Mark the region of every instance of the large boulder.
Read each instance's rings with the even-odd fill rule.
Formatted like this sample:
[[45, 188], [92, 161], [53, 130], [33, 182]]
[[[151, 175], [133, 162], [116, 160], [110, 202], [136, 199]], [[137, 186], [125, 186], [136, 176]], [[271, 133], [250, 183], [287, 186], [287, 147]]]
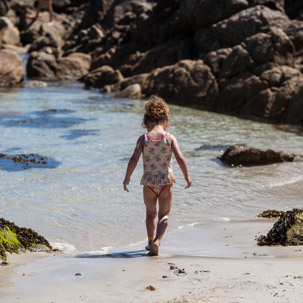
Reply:
[[5, 43], [4, 44], [16, 45], [16, 46], [20, 45], [20, 35], [19, 31], [7, 17], [1, 17], [0, 20], [0, 42], [1, 44]]
[[194, 38], [195, 46], [200, 54], [204, 54], [221, 48], [231, 47], [241, 43], [246, 39], [258, 33], [265, 32], [271, 27], [275, 26], [280, 27], [287, 23], [289, 20], [287, 16], [281, 12], [276, 10], [272, 10], [264, 6], [256, 6], [242, 11], [226, 19], [214, 24], [207, 28], [203, 28], [197, 31]]
[[173, 65], [153, 70], [147, 77], [143, 87], [143, 93], [147, 95], [158, 94], [167, 100], [173, 102], [184, 105], [190, 105], [191, 100], [195, 100], [195, 105], [201, 108], [208, 108], [218, 95], [218, 88], [216, 80], [208, 66], [204, 64], [202, 60], [193, 61], [191, 60], [181, 60], [181, 61]]
[[22, 65], [22, 59], [16, 54], [10, 51], [6, 50], [0, 50], [0, 87], [14, 86], [20, 84], [24, 79], [25, 75], [25, 71]]
[[2, 0], [0, 3], [0, 16], [5, 16], [8, 11], [10, 7], [10, 5], [7, 0]]
[[115, 98], [126, 98], [135, 99], [139, 99], [142, 97], [142, 93], [141, 88], [139, 84], [132, 84], [121, 91], [117, 92], [112, 96]]
[[258, 237], [257, 242], [258, 240], [258, 245], [262, 246], [267, 245], [284, 245], [282, 246], [291, 245], [303, 245], [303, 210], [297, 209], [292, 209], [294, 210], [284, 212], [280, 217], [278, 221], [273, 225], [272, 229], [268, 232], [266, 236], [262, 235]]
[[217, 0], [180, 0], [180, 16], [181, 22], [184, 28], [189, 31], [195, 31], [201, 28], [206, 27], [218, 22], [231, 16], [240, 11], [249, 7], [249, 0], [227, 0], [223, 1]]
[[85, 54], [81, 53], [73, 53], [66, 57], [62, 57], [57, 59], [57, 63], [56, 76], [59, 79], [70, 80], [74, 80], [79, 79], [86, 75], [88, 72], [90, 67], [91, 59], [90, 55]]
[[231, 166], [248, 166], [267, 165], [276, 163], [287, 162], [292, 162], [302, 157], [302, 155], [298, 155], [290, 152], [280, 151], [266, 150], [262, 150], [255, 148], [250, 148], [243, 145], [234, 145], [227, 148], [223, 155], [216, 157], [220, 160], [225, 164]]
[[302, 18], [303, 16], [303, 2], [300, 0], [284, 0], [285, 2], [285, 11], [288, 16], [292, 19], [300, 17]]
[[122, 81], [123, 77], [119, 70], [115, 70], [109, 66], [103, 66], [99, 68], [92, 71], [86, 75], [83, 79], [86, 87], [103, 88], [108, 85], [111, 85], [116, 84]]
[[33, 51], [30, 56], [27, 63], [27, 76], [30, 78], [35, 78], [45, 80], [53, 80], [57, 79], [62, 80], [77, 80], [81, 78], [87, 74], [89, 70], [90, 66], [91, 59], [90, 55], [79, 53], [73, 53], [66, 57], [62, 57], [56, 58], [51, 52], [49, 53], [42, 51], [39, 52]]
[[146, 0], [114, 0], [111, 6], [108, 10], [104, 19], [104, 25], [108, 28], [109, 28], [113, 27], [116, 23], [124, 17], [126, 13], [132, 12], [136, 14], [138, 17], [141, 13], [145, 13], [148, 11], [152, 9], [153, 5], [152, 3]]
[[27, 75], [29, 78], [33, 78], [45, 80], [56, 80], [57, 61], [55, 57], [51, 54], [44, 52], [39, 52], [33, 51], [29, 56], [26, 68], [27, 72]]

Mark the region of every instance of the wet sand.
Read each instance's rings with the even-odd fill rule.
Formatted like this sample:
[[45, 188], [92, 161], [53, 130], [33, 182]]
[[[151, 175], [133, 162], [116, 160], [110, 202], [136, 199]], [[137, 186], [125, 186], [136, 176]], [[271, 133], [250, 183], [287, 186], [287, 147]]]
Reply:
[[[256, 220], [245, 222], [213, 222], [187, 230], [184, 226], [184, 234], [179, 233], [179, 240], [174, 232], [167, 234], [161, 248], [161, 254], [157, 257], [147, 257], [143, 243], [136, 246], [117, 249], [105, 255], [95, 252], [70, 256], [59, 254], [49, 256], [43, 253], [14, 255], [9, 257], [10, 266], [0, 267], [0, 303], [22, 302], [26, 303], [59, 302], [244, 302], [299, 302], [303, 295], [303, 281], [302, 266], [303, 250], [299, 247], [257, 247], [253, 237], [273, 224], [267, 220]], [[194, 256], [194, 250], [200, 247], [200, 256]], [[206, 257], [216, 250], [217, 257]], [[193, 240], [197, 241], [200, 234], [200, 243], [189, 242]], [[209, 247], [204, 256], [202, 250]], [[188, 242], [181, 242], [187, 236]]]

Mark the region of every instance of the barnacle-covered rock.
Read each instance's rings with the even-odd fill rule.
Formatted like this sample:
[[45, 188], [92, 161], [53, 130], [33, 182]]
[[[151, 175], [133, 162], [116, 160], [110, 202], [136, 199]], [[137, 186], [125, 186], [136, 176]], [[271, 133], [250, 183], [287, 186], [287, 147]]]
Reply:
[[275, 210], [270, 210], [268, 209], [257, 215], [257, 217], [272, 218], [278, 218], [285, 212], [281, 211]]
[[262, 235], [257, 239], [259, 246], [268, 245], [281, 245], [285, 246], [290, 245], [303, 245], [303, 210], [297, 209], [293, 209], [292, 211], [288, 211], [283, 213], [277, 222], [273, 225], [272, 229], [268, 232], [266, 236]]
[[53, 250], [51, 246], [47, 240], [36, 232], [29, 228], [19, 227], [13, 223], [2, 218], [0, 218], [0, 259], [6, 260], [7, 258], [6, 252], [15, 253], [24, 252], [25, 250], [34, 251], [51, 251]]

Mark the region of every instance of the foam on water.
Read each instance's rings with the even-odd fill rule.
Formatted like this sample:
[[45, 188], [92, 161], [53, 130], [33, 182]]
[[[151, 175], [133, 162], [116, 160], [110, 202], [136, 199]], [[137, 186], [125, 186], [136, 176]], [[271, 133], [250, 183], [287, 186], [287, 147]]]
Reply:
[[72, 245], [67, 243], [54, 242], [50, 242], [51, 246], [55, 249], [57, 249], [64, 253], [68, 254], [72, 254], [76, 253], [76, 249], [75, 246]]

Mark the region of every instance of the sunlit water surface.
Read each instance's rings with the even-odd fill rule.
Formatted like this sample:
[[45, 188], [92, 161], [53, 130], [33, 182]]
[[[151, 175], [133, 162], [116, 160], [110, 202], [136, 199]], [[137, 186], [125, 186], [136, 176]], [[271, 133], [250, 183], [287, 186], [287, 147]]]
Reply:
[[[107, 247], [122, 247], [145, 240], [145, 209], [142, 199], [142, 187], [139, 183], [142, 172], [141, 160], [132, 177], [129, 194], [123, 191], [122, 183], [128, 160], [132, 153], [137, 139], [144, 131], [141, 125], [144, 102], [139, 100], [111, 99], [97, 91], [83, 90], [81, 84], [50, 84], [47, 88], [29, 87], [18, 89], [1, 89], [0, 94], [0, 152], [11, 155], [34, 153], [51, 158], [56, 164], [52, 167], [25, 169], [19, 165], [0, 164], [0, 216], [12, 221], [19, 225], [33, 228], [57, 246], [72, 252], [105, 251]], [[243, 120], [233, 117], [176, 106], [171, 106], [173, 118], [169, 131], [175, 135], [187, 160], [193, 183], [192, 189], [184, 190], [185, 182], [175, 160], [173, 164], [177, 182], [174, 188], [174, 200], [168, 232], [176, 232], [180, 227], [194, 223], [230, 220], [250, 220], [263, 210], [270, 208], [285, 210], [302, 207], [303, 181], [303, 163], [290, 163], [248, 168], [228, 168], [215, 158], [229, 145], [239, 143], [265, 149], [285, 150], [302, 153], [303, 143], [301, 134], [283, 131], [272, 125]]]

